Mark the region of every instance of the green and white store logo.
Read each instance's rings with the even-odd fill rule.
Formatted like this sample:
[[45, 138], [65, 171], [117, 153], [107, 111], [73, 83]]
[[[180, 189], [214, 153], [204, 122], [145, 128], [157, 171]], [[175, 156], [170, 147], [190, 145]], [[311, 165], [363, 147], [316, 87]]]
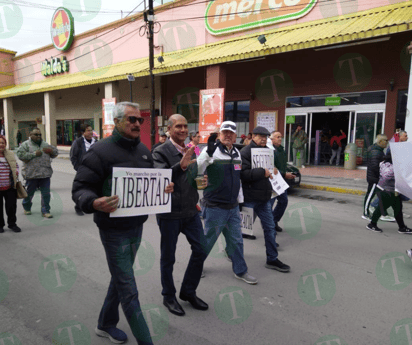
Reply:
[[96, 18], [100, 11], [102, 6], [102, 0], [63, 0], [63, 6], [72, 10], [74, 18], [77, 22], [86, 22]]
[[335, 280], [331, 274], [325, 270], [321, 269], [312, 269], [303, 273], [300, 278], [298, 284], [298, 293], [303, 302], [304, 302], [310, 306], [322, 306], [326, 304], [331, 301], [335, 294], [336, 290]]
[[345, 341], [341, 338], [335, 335], [327, 335], [318, 339], [313, 345], [348, 345], [346, 341]]
[[412, 343], [412, 318], [405, 318], [395, 323], [395, 324], [392, 328], [390, 334], [390, 344], [393, 345], [411, 345]]
[[237, 325], [242, 323], [248, 319], [252, 312], [253, 306], [252, 299], [250, 295], [246, 290], [236, 286], [229, 286], [219, 291], [215, 299], [214, 304], [215, 313], [219, 319], [227, 324], [232, 325]]
[[76, 47], [74, 53], [75, 57], [74, 58], [77, 69], [84, 74], [89, 77], [97, 77], [105, 75], [110, 69], [113, 62], [113, 52], [109, 44], [99, 38], [97, 38], [86, 44]]
[[6, 332], [4, 333], [0, 333], [0, 345], [22, 345], [21, 341], [14, 335]]
[[410, 259], [404, 254], [399, 252], [392, 252], [382, 256], [378, 261], [376, 267], [376, 276], [380, 284], [384, 287], [389, 290], [400, 290], [405, 288], [411, 284], [412, 280]]
[[49, 291], [55, 293], [60, 293], [68, 291], [74, 284], [77, 278], [77, 272], [76, 267], [73, 261], [69, 258], [63, 255], [59, 254], [54, 254], [43, 259], [40, 265], [38, 270], [38, 274], [39, 280], [42, 286]]
[[269, 70], [261, 74], [257, 79], [255, 83], [255, 93], [257, 98], [263, 105], [274, 108], [277, 107], [284, 106], [286, 97], [292, 96], [294, 90], [292, 78], [285, 72], [280, 70], [272, 69], [274, 70]]
[[31, 208], [32, 214], [26, 216], [29, 221], [33, 224], [37, 226], [48, 226], [56, 224], [59, 220], [63, 212], [63, 202], [59, 194], [55, 190], [50, 190], [50, 212], [53, 216], [53, 218], [46, 218], [42, 216], [41, 205], [41, 194], [42, 190], [36, 191], [32, 200], [32, 206]]
[[318, 233], [321, 228], [322, 224], [322, 219], [320, 211], [313, 205], [309, 203], [305, 202], [300, 202], [288, 207], [283, 218], [284, 223], [287, 233], [292, 237], [299, 240], [304, 240], [309, 239], [313, 237]]
[[23, 22], [23, 15], [20, 7], [15, 4], [15, 1], [7, 0], [3, 0], [0, 5], [0, 39], [5, 39], [10, 38], [18, 34], [22, 26]]
[[62, 323], [57, 326], [54, 330], [52, 340], [52, 344], [57, 345], [91, 345], [91, 339], [90, 332], [86, 326], [82, 323], [76, 320], [70, 320]]
[[366, 88], [370, 82], [372, 77], [372, 66], [368, 59], [364, 56], [358, 53], [348, 53], [341, 56], [336, 62], [333, 69], [333, 72], [336, 83], [344, 90], [349, 91], [360, 91]]
[[133, 266], [133, 274], [136, 276], [141, 276], [149, 272], [152, 268], [156, 260], [155, 253], [153, 246], [148, 241], [138, 238], [132, 238], [125, 241], [119, 246], [117, 255], [119, 264], [126, 273], [129, 273], [129, 256], [135, 256], [135, 260]]
[[1, 270], [0, 271], [0, 303], [5, 299], [9, 291], [9, 281], [7, 276], [5, 272]]
[[[168, 313], [165, 308], [154, 304], [147, 304], [141, 306], [141, 313], [135, 314], [132, 318], [131, 323], [131, 327], [133, 334], [137, 335], [138, 339], [148, 343], [151, 337], [152, 341], [155, 342], [159, 341], [167, 335], [169, 327], [169, 317]], [[150, 335], [147, 333], [147, 329], [149, 331]]]

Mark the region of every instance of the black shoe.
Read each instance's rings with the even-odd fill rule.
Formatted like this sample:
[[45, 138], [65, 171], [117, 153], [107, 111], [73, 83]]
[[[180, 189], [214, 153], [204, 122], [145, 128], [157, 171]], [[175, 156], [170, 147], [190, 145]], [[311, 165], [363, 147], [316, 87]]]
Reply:
[[188, 301], [193, 307], [194, 308], [200, 310], [207, 310], [208, 308], [208, 304], [207, 304], [195, 295], [191, 296], [183, 295], [185, 294], [180, 293], [179, 298], [184, 301]]
[[0, 229], [0, 233], [4, 233], [4, 230], [2, 226]]
[[284, 230], [282, 228], [277, 225], [275, 227], [276, 232], [281, 232]]
[[412, 234], [412, 229], [410, 229], [406, 227], [398, 229], [398, 233], [405, 234]]
[[176, 299], [175, 297], [173, 300], [168, 300], [164, 299], [163, 302], [164, 306], [166, 306], [171, 313], [180, 316], [184, 316], [185, 314], [184, 310], [183, 309]]
[[13, 232], [17, 233], [21, 232], [21, 228], [20, 228], [16, 225], [11, 226], [7, 227], [13, 231]]
[[381, 233], [383, 232], [382, 229], [378, 228], [377, 225], [372, 225], [374, 224], [370, 223], [366, 226], [367, 229], [372, 231], [375, 232]]
[[278, 259], [275, 259], [277, 260], [271, 262], [267, 262], [265, 265], [265, 267], [270, 269], [274, 269], [280, 272], [284, 272], [285, 273], [290, 271], [290, 266], [287, 265], [283, 263]]
[[75, 211], [78, 216], [82, 216], [85, 214], [79, 209], [75, 208]]

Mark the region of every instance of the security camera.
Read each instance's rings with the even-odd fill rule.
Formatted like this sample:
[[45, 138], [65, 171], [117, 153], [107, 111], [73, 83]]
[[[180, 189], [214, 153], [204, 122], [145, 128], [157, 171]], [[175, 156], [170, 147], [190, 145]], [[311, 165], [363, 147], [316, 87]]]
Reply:
[[333, 108], [329, 108], [329, 111], [332, 111]]

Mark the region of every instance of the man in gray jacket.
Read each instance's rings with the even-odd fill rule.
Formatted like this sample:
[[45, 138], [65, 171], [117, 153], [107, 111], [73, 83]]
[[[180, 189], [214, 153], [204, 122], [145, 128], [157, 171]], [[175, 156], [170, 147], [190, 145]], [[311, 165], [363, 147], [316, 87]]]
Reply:
[[22, 173], [23, 176], [26, 180], [26, 186], [28, 197], [24, 199], [22, 203], [25, 215], [31, 215], [32, 199], [37, 188], [40, 188], [41, 194], [41, 208], [42, 216], [46, 218], [50, 218], [54, 217], [50, 213], [50, 179], [53, 173], [51, 165], [51, 159], [58, 156], [58, 152], [57, 148], [42, 140], [41, 133], [38, 128], [34, 128], [30, 133], [30, 138], [21, 145], [17, 151], [17, 157], [24, 162]]

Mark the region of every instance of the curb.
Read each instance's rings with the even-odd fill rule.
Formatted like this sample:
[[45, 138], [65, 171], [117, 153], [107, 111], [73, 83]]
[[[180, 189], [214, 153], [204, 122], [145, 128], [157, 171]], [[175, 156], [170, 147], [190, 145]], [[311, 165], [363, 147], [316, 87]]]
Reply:
[[351, 189], [347, 188], [338, 187], [334, 187], [319, 185], [317, 185], [303, 184], [301, 182], [300, 187], [304, 189], [309, 189], [322, 191], [326, 191], [330, 192], [347, 194], [360, 195], [364, 195], [366, 194], [364, 190]]

